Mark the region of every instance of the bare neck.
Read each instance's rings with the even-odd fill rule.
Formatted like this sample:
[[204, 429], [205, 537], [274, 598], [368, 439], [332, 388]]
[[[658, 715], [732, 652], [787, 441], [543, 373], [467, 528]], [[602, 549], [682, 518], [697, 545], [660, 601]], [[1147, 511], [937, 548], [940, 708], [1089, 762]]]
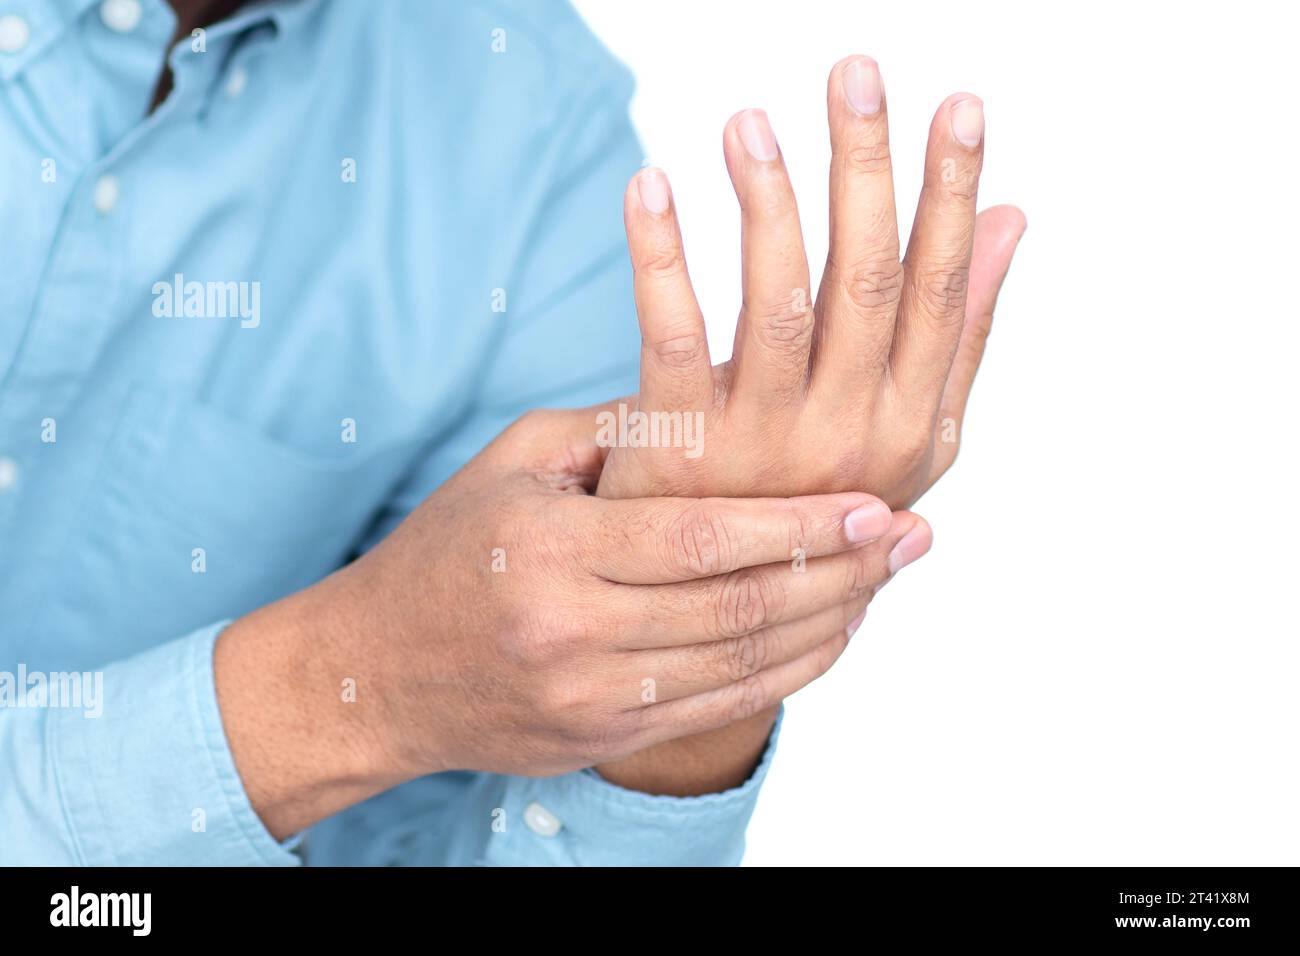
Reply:
[[208, 26], [227, 16], [243, 4], [246, 0], [167, 0], [178, 19], [177, 35], [186, 35], [196, 28]]
[[[176, 31], [168, 45], [169, 51], [175, 43], [188, 36], [197, 28], [209, 26], [227, 17], [244, 4], [247, 0], [167, 0], [178, 18]], [[151, 113], [166, 100], [173, 86], [173, 79], [169, 66], [164, 62], [149, 110]]]

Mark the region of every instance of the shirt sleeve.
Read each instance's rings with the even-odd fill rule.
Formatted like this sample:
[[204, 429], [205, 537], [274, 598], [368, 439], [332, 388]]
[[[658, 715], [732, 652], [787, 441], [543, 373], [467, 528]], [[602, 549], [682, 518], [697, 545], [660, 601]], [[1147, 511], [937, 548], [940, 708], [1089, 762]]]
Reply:
[[83, 694], [83, 708], [4, 708], [0, 713], [0, 861], [7, 865], [295, 865], [299, 859], [265, 829], [246, 796], [226, 740], [216, 698], [212, 661], [213, 643], [224, 624], [214, 624], [87, 676], [100, 691], [93, 703]]
[[774, 754], [780, 723], [779, 717], [758, 768], [742, 786], [719, 793], [692, 797], [656, 796], [625, 789], [604, 780], [594, 769], [552, 778], [482, 776], [468, 794], [465, 810], [478, 822], [495, 807], [504, 826], [488, 836], [480, 858], [488, 866], [732, 866], [740, 864], [745, 846], [745, 831]]

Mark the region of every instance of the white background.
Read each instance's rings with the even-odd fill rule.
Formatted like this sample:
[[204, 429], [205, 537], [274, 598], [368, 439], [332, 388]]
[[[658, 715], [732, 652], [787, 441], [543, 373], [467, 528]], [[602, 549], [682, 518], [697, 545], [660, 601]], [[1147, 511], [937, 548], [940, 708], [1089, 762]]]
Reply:
[[1295, 65], [1300, 16], [1282, 4], [1047, 4], [752, 0], [579, 0], [590, 25], [639, 77], [634, 116], [651, 160], [668, 171], [682, 215], [688, 253], [717, 361], [728, 355], [739, 301], [738, 213], [719, 149], [724, 121], [744, 106], [767, 109], [796, 183], [816, 282], [826, 243], [825, 75], [841, 55], [867, 52], [880, 62], [888, 95], [901, 224], [910, 227], [930, 115], [947, 93], [968, 89], [986, 101], [987, 147], [980, 206], [1014, 201], [1030, 221], [1001, 302], [955, 469], [915, 508], [935, 526], [935, 549], [885, 589], [833, 673], [792, 699], [778, 757], [750, 830], [749, 864], [1300, 864], [1300, 657], [1296, 605], [1297, 486], [1300, 205], [1300, 90]]

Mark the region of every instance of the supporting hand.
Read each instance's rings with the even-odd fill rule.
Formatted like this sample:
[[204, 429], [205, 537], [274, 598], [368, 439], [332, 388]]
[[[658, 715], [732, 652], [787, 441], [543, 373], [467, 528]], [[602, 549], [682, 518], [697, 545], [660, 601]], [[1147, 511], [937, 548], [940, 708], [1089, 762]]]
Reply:
[[[216, 658], [218, 697], [232, 751], [253, 805], [275, 835], [283, 836], [406, 779], [450, 768], [544, 776], [620, 759], [657, 743], [747, 719], [824, 673], [846, 645], [846, 625], [890, 572], [887, 556], [897, 543], [890, 512], [879, 500], [858, 492], [788, 499], [649, 498], [613, 501], [590, 496], [603, 461], [588, 411], [531, 413], [514, 425], [427, 499], [376, 549], [319, 584], [236, 622], [220, 637]], [[793, 548], [802, 549], [802, 573], [791, 573]]]

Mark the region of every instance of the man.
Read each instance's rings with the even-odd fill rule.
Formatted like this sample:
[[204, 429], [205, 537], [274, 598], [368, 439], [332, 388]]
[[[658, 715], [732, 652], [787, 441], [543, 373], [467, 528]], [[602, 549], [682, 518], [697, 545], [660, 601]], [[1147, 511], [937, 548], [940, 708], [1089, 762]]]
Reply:
[[[820, 294], [811, 296], [792, 192], [765, 116], [748, 110], [728, 124], [725, 150], [745, 219], [745, 300], [733, 361], [712, 369], [685, 271], [666, 178], [645, 170], [625, 112], [631, 81], [563, 3], [360, 4], [312, 0], [249, 4], [145, 0], [10, 3], [0, 18], [0, 138], [7, 280], [0, 295], [0, 526], [0, 652], [25, 679], [0, 713], [0, 861], [12, 863], [412, 864], [735, 863], [770, 753], [776, 705], [833, 664], [878, 586], [929, 547], [929, 529], [905, 508], [948, 466], [995, 295], [1024, 222], [1013, 209], [985, 213], [970, 261], [983, 116], [974, 97], [954, 96], [937, 113], [907, 269], [899, 267], [882, 84], [872, 60], [846, 59], [831, 74], [833, 253]], [[695, 450], [601, 435], [601, 425], [631, 408], [704, 423]], [[83, 707], [43, 690], [78, 677]], [[639, 384], [633, 296], [642, 336]]]

